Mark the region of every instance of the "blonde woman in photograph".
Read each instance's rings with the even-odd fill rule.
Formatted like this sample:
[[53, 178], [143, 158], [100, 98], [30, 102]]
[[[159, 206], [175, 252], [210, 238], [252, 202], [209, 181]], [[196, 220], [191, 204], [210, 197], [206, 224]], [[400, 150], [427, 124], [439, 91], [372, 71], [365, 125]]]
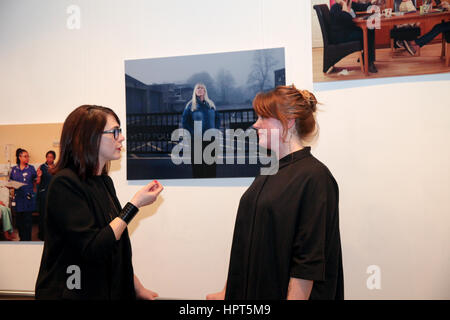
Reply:
[[[195, 123], [200, 124], [201, 128], [200, 132], [202, 136], [200, 139], [202, 139], [203, 135], [208, 129], [219, 129], [220, 125], [220, 119], [214, 103], [208, 96], [206, 86], [202, 83], [197, 83], [194, 88], [191, 100], [187, 104], [182, 115], [182, 128], [186, 129], [190, 133], [191, 139], [191, 161], [193, 178], [216, 178], [216, 164], [206, 164], [203, 160], [203, 155], [201, 158], [201, 163], [194, 163], [194, 153], [195, 149], [194, 138], [194, 127]], [[204, 149], [209, 142], [202, 142], [201, 148], [196, 148], [203, 153]]]

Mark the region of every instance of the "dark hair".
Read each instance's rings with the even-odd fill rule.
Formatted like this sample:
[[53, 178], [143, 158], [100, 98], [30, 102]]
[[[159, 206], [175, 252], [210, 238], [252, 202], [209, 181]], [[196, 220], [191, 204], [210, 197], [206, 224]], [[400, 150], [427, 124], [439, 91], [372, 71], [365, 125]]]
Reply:
[[[64, 122], [60, 142], [60, 151], [59, 160], [55, 168], [54, 173], [66, 168], [71, 168], [83, 180], [89, 177], [96, 175], [98, 171], [98, 157], [101, 138], [107, 121], [107, 115], [112, 115], [120, 126], [120, 121], [117, 115], [110, 108], [93, 105], [82, 105], [71, 112]], [[102, 174], [107, 174], [109, 167], [109, 161], [102, 169]]]
[[253, 108], [258, 115], [269, 118], [274, 118], [280, 121], [283, 127], [283, 138], [287, 137], [288, 121], [295, 118], [295, 128], [300, 138], [305, 139], [311, 136], [316, 136], [318, 132], [318, 125], [314, 116], [317, 109], [318, 102], [313, 94], [307, 90], [299, 90], [293, 85], [289, 86], [279, 86], [272, 90], [264, 93], [258, 93], [253, 101]]
[[45, 156], [46, 157], [50, 154], [52, 154], [54, 158], [55, 159], [56, 159], [56, 155], [55, 151], [51, 150], [47, 152]]
[[28, 154], [27, 150], [20, 148], [19, 147], [16, 151], [16, 163], [18, 167], [20, 164], [20, 160], [19, 158], [22, 153], [27, 152]]

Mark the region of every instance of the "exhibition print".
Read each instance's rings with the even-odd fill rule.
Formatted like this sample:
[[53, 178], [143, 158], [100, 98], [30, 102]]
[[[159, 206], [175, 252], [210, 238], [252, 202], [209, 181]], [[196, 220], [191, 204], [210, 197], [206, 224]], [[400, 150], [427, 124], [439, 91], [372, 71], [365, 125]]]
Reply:
[[0, 241], [44, 241], [44, 223], [45, 201], [48, 187], [53, 175], [52, 171], [59, 155], [59, 139], [62, 128], [62, 123], [51, 123], [47, 124], [26, 124], [0, 125]]
[[252, 106], [252, 100], [257, 93], [270, 90], [279, 85], [285, 85], [285, 71], [284, 48], [269, 49], [149, 59], [125, 60], [127, 164], [127, 180], [253, 177], [260, 173], [262, 167], [270, 166], [273, 156], [266, 150], [261, 150], [258, 144], [256, 131], [252, 127], [257, 118]]
[[368, 79], [443, 73], [450, 73], [450, 6], [447, 1], [425, 0], [313, 0], [311, 5], [312, 15], [312, 38], [313, 82], [321, 82]]

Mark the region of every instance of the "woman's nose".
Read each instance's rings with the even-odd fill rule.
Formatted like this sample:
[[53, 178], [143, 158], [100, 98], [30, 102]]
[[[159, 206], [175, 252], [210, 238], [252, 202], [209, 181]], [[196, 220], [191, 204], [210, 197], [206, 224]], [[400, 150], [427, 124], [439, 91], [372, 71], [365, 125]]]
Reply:
[[260, 127], [260, 120], [258, 119], [253, 125], [252, 127], [255, 129], [259, 129]]

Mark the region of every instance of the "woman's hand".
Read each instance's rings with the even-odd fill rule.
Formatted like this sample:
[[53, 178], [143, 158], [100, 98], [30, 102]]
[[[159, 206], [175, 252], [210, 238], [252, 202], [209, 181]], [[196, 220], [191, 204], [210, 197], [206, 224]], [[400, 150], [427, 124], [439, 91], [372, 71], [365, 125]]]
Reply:
[[136, 298], [142, 300], [155, 300], [155, 298], [159, 296], [157, 293], [152, 291], [145, 288], [137, 277], [138, 276], [134, 275], [134, 283], [136, 295]]
[[37, 192], [37, 185], [41, 183], [42, 172], [40, 168], [38, 168], [37, 171], [37, 176], [34, 182], [33, 187], [34, 192]]
[[134, 196], [130, 202], [138, 208], [152, 204], [157, 198], [164, 188], [163, 187], [158, 181], [154, 180], [137, 192]]
[[136, 290], [136, 295], [137, 299], [142, 300], [155, 300], [156, 297], [159, 297], [158, 293], [152, 291], [145, 288], [141, 288], [140, 290]]
[[209, 294], [206, 296], [206, 300], [224, 300], [225, 298], [225, 289], [221, 291], [216, 293]]
[[[347, 4], [347, 0], [343, 0], [345, 1], [342, 1], [342, 11], [349, 12], [350, 12], [349, 6]], [[351, 7], [351, 2], [350, 4], [350, 9]]]

